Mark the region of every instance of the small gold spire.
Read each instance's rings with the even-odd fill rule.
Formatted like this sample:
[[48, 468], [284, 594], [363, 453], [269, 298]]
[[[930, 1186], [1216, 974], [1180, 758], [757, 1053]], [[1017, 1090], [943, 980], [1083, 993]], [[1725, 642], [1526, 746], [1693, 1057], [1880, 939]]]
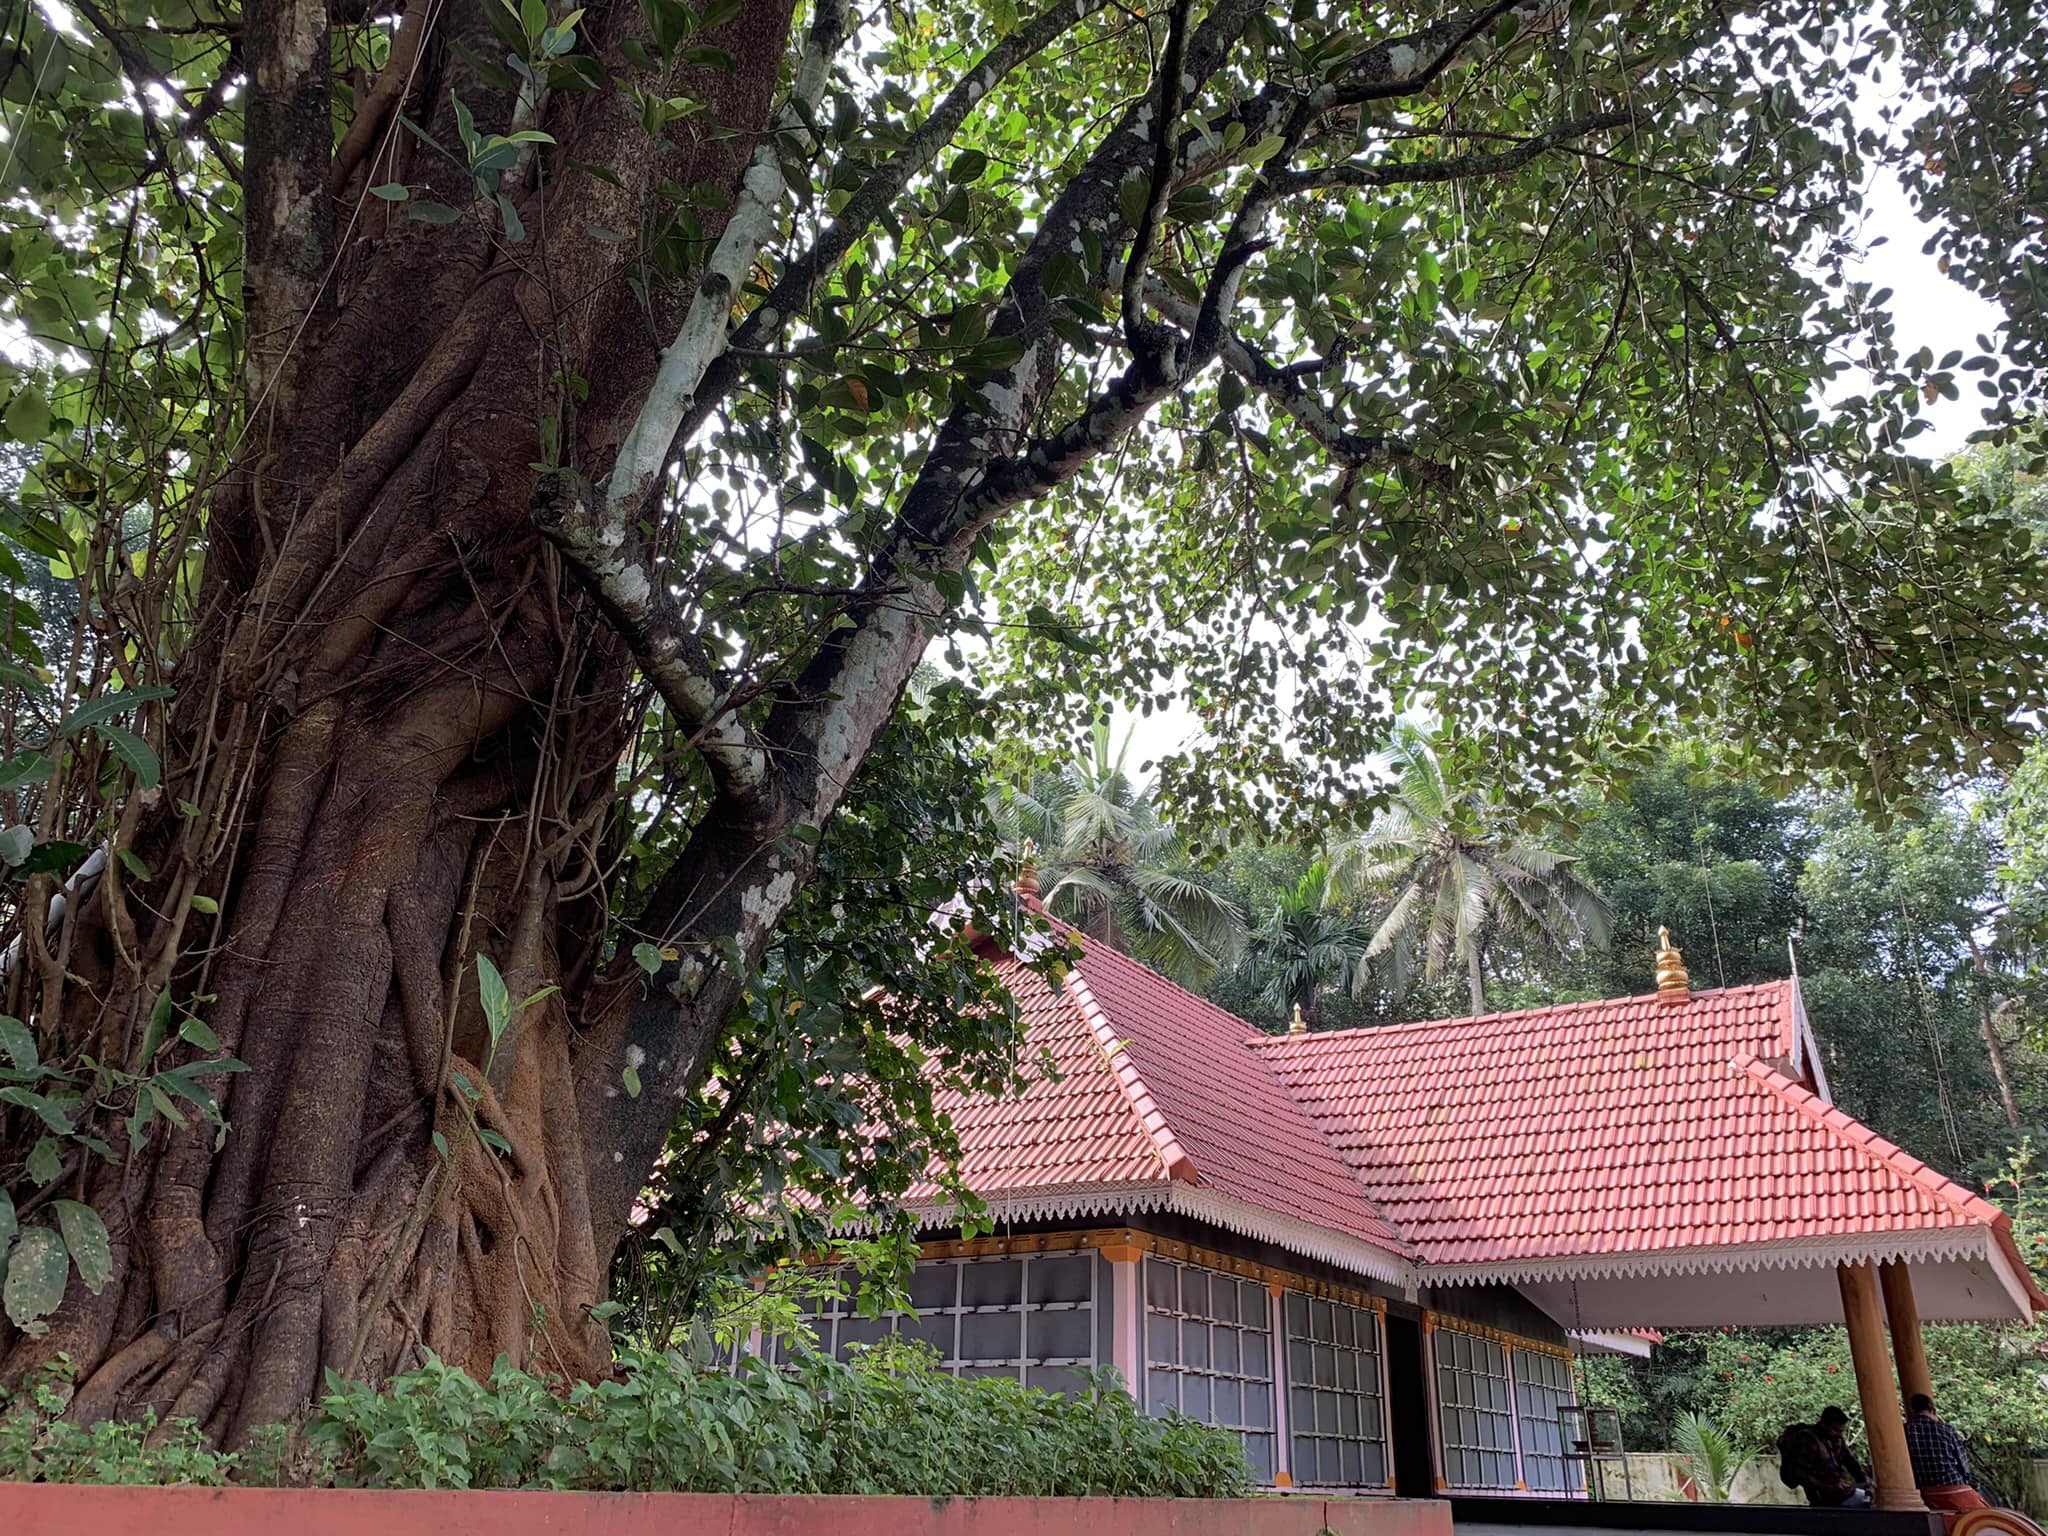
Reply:
[[1660, 1002], [1670, 1004], [1682, 1004], [1688, 1001], [1690, 994], [1690, 979], [1679, 949], [1673, 946], [1668, 928], [1660, 926], [1655, 975], [1657, 994]]
[[1297, 1002], [1293, 1006], [1292, 1020], [1289, 1026], [1289, 1035], [1305, 1034], [1309, 1032], [1309, 1027], [1303, 1016], [1301, 1005]]

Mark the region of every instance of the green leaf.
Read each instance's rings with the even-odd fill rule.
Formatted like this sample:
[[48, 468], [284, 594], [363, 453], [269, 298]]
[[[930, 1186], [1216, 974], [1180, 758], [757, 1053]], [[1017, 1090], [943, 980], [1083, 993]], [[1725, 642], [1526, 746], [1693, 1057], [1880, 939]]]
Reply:
[[1119, 208], [1128, 226], [1135, 231], [1140, 225], [1150, 200], [1151, 190], [1149, 178], [1134, 175], [1120, 183], [1118, 190]]
[[70, 1265], [63, 1239], [52, 1228], [37, 1226], [22, 1232], [9, 1260], [4, 1288], [4, 1310], [17, 1327], [27, 1328], [56, 1310], [62, 1301]]
[[19, 1020], [10, 1016], [0, 1015], [0, 1046], [19, 1071], [31, 1071], [39, 1065], [39, 1055], [33, 1032]]
[[406, 213], [408, 218], [432, 225], [448, 225], [458, 221], [461, 215], [457, 209], [433, 200], [422, 200], [408, 203]]
[[32, 386], [23, 388], [6, 409], [4, 420], [8, 436], [20, 443], [38, 444], [48, 437], [52, 424], [52, 417], [48, 403], [40, 391]]
[[0, 764], [0, 792], [28, 787], [46, 781], [54, 771], [54, 764], [50, 758], [39, 752], [26, 751]]
[[443, 1161], [447, 1161], [451, 1155], [448, 1143], [444, 1134], [438, 1130], [432, 1133], [432, 1144]]
[[650, 975], [657, 974], [664, 960], [659, 947], [643, 941], [634, 945], [632, 952], [633, 958], [643, 971]]
[[40, 1094], [19, 1086], [0, 1087], [0, 1100], [28, 1109], [53, 1131], [61, 1135], [69, 1135], [73, 1128], [69, 1116], [61, 1106]]
[[623, 1311], [623, 1304], [616, 1300], [609, 1300], [590, 1307], [588, 1314], [593, 1320], [604, 1321]]
[[525, 237], [525, 229], [515, 206], [508, 197], [501, 193], [497, 196], [496, 201], [501, 217], [507, 240], [513, 244], [522, 243]]
[[485, 1145], [502, 1154], [509, 1156], [512, 1150], [509, 1142], [499, 1131], [486, 1127], [479, 1127], [477, 1131], [478, 1137]]
[[410, 196], [410, 190], [404, 183], [387, 183], [369, 188], [371, 195], [388, 202], [406, 201]]
[[948, 174], [950, 180], [956, 183], [968, 183], [976, 181], [986, 172], [990, 159], [984, 152], [969, 149], [956, 158]]
[[188, 1016], [179, 1024], [180, 1037], [202, 1050], [215, 1053], [221, 1049], [221, 1043], [215, 1033], [203, 1022], [195, 1016]]
[[0, 1256], [4, 1256], [8, 1247], [13, 1241], [18, 1230], [18, 1221], [16, 1209], [12, 1198], [4, 1188], [0, 1188]]
[[71, 1200], [56, 1200], [53, 1207], [66, 1246], [82, 1280], [93, 1295], [99, 1295], [111, 1277], [111, 1260], [109, 1235], [102, 1218], [91, 1206]]
[[38, 1139], [25, 1161], [25, 1173], [40, 1188], [56, 1181], [62, 1174], [62, 1155], [57, 1141], [53, 1137], [45, 1136]]
[[629, 1064], [622, 1070], [622, 1079], [628, 1098], [636, 1099], [640, 1096], [642, 1089], [641, 1081], [637, 1068]]
[[219, 911], [218, 902], [213, 898], [202, 895], [195, 895], [190, 898], [190, 904], [193, 910], [208, 915], [217, 915]]
[[26, 825], [18, 824], [0, 831], [0, 862], [11, 868], [24, 864], [34, 845], [33, 830]]
[[75, 708], [59, 725], [56, 734], [60, 739], [125, 715], [140, 703], [169, 699], [173, 690], [162, 687], [142, 687], [126, 691], [108, 694], [89, 700]]
[[151, 873], [147, 865], [132, 850], [124, 848], [117, 850], [116, 855], [123, 868], [138, 881], [147, 882], [151, 879]]
[[480, 952], [476, 959], [480, 1004], [485, 1016], [491, 1045], [495, 1049], [509, 1026], [511, 1015], [509, 992], [501, 973], [489, 957]]

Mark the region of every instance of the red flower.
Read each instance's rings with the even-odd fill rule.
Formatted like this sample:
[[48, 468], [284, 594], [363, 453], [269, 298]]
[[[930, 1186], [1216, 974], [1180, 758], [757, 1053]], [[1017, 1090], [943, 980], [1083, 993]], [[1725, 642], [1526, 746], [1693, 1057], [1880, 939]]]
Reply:
[[1763, 1379], [1766, 1384], [1774, 1383], [1775, 1379], [1773, 1375], [1766, 1374]]

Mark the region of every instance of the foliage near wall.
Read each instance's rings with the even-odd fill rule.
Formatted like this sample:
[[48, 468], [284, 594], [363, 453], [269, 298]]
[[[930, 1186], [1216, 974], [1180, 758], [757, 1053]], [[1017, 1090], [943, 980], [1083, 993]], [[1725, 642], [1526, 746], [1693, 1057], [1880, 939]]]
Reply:
[[1249, 1474], [1233, 1436], [1182, 1418], [1148, 1419], [1106, 1373], [1091, 1395], [1060, 1396], [999, 1379], [955, 1380], [910, 1351], [890, 1350], [846, 1364], [809, 1355], [784, 1368], [706, 1369], [679, 1353], [626, 1352], [616, 1378], [566, 1388], [501, 1363], [487, 1385], [437, 1359], [379, 1389], [332, 1378], [311, 1422], [295, 1437], [267, 1434], [234, 1456], [216, 1453], [189, 1420], [151, 1439], [152, 1425], [105, 1422], [86, 1430], [59, 1417], [69, 1393], [48, 1380], [0, 1414], [0, 1479], [114, 1483], [308, 1483], [330, 1486], [980, 1496], [1234, 1497], [1251, 1492]]

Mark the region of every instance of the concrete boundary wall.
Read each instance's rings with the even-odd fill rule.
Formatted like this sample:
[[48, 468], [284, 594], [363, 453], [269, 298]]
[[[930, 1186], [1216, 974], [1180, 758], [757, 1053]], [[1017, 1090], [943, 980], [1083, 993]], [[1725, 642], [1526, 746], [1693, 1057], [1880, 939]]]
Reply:
[[941, 1500], [911, 1498], [515, 1492], [158, 1488], [0, 1483], [0, 1536], [92, 1536], [123, 1532], [144, 1536], [1320, 1536], [1452, 1536], [1450, 1505], [1442, 1501], [1295, 1496], [1226, 1500], [1050, 1499], [1001, 1498]]

